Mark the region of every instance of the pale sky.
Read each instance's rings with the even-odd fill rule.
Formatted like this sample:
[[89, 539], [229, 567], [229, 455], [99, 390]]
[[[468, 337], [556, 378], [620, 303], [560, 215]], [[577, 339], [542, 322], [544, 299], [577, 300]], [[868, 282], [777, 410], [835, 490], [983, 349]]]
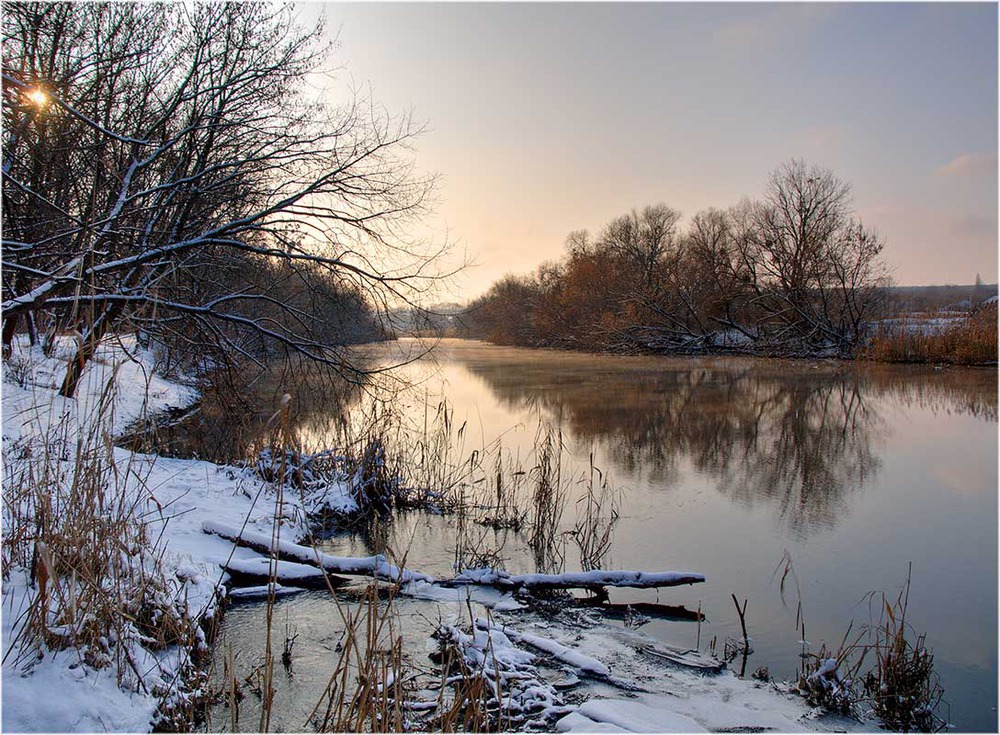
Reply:
[[898, 284], [972, 283], [978, 271], [986, 282], [997, 282], [998, 19], [996, 3], [912, 4], [598, 3], [416, 3], [334, 3], [303, 6], [304, 20], [325, 11], [331, 33], [339, 33], [339, 80], [366, 87], [391, 112], [410, 112], [430, 128], [417, 142], [417, 166], [441, 175], [436, 214], [427, 221], [436, 238], [453, 240], [479, 263], [458, 279], [457, 297], [474, 297], [506, 272], [525, 273], [562, 256], [566, 234], [579, 228], [596, 234], [606, 221], [635, 207], [663, 201], [689, 217], [709, 206], [723, 208], [762, 193], [770, 171], [794, 156], [828, 168], [853, 185], [855, 213], [886, 237], [885, 257]]

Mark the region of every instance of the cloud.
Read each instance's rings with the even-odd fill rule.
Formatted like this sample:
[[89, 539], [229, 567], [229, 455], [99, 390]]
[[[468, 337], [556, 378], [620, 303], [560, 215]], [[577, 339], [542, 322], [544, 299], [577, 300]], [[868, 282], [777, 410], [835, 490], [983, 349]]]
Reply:
[[998, 157], [997, 153], [993, 153], [965, 153], [958, 156], [946, 165], [937, 170], [941, 176], [997, 176]]

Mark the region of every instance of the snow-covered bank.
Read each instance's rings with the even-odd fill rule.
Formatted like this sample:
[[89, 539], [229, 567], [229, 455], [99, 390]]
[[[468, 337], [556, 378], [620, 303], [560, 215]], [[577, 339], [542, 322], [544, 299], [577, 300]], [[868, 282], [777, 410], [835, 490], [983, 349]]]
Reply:
[[[149, 731], [161, 703], [189, 697], [180, 675], [191, 660], [184, 645], [151, 646], [137, 630], [131, 640], [108, 642], [108, 659], [117, 659], [115, 647], [131, 661], [124, 676], [114, 663], [97, 669], [81, 661], [81, 653], [71, 646], [59, 652], [30, 642], [26, 625], [39, 588], [29, 583], [30, 565], [9, 562], [5, 543], [2, 620], [3, 650], [3, 730], [8, 731]], [[138, 348], [130, 338], [106, 343], [88, 368], [75, 399], [64, 399], [56, 394], [72, 345], [65, 344], [50, 357], [20, 341], [4, 367], [3, 395], [4, 533], [10, 539], [18, 512], [32, 512], [13, 503], [12, 489], [43, 461], [56, 465], [54, 472], [64, 484], [72, 482], [77, 444], [93, 434], [114, 437], [141, 417], [195, 402], [197, 391], [152, 373], [152, 356]], [[202, 532], [202, 523], [208, 518], [263, 531], [271, 528], [274, 511], [273, 499], [260, 477], [251, 470], [133, 453], [108, 445], [110, 473], [133, 504], [135, 517], [145, 524], [148, 544], [161, 552], [157, 566], [140, 559], [150, 574], [159, 574], [165, 603], [195, 621], [213, 617], [223, 572], [220, 566], [234, 554], [232, 543]], [[283, 527], [290, 538], [303, 536], [305, 515], [291, 498], [284, 507]]]
[[[177, 674], [192, 664], [185, 645], [156, 646], [142, 639], [140, 630], [127, 640], [107, 641], [109, 651], [126, 650], [129, 662], [120, 681], [115, 664], [96, 669], [76, 650], [25, 646], [25, 613], [37, 599], [38, 589], [29, 584], [30, 568], [25, 564], [6, 566], [3, 588], [3, 729], [10, 731], [148, 731], [161, 701], [190, 696]], [[245, 528], [248, 536], [270, 541], [275, 497], [253, 469], [220, 466], [200, 461], [161, 458], [108, 447], [114, 470], [144, 523], [150, 544], [159, 543], [161, 562], [148, 568], [162, 576], [162, 592], [192, 617], [213, 615], [225, 565], [253, 570], [260, 555], [204, 530], [205, 526]], [[26, 468], [44, 460], [59, 464], [71, 478], [77, 441], [90, 434], [95, 420], [109, 433], [118, 433], [144, 412], [190, 404], [196, 397], [193, 390], [150, 375], [151, 357], [128, 341], [106, 345], [88, 370], [77, 400], [65, 401], [55, 393], [68, 351], [48, 358], [20, 343], [15, 350], [16, 375], [6, 373], [3, 387], [4, 497]], [[583, 703], [568, 700], [557, 729], [658, 731], [727, 728], [823, 729], [805, 704], [764, 685], [742, 681], [728, 674], [711, 678], [677, 669], [657, 676], [662, 685], [643, 693], [626, 689], [596, 693]], [[516, 634], [493, 631], [482, 639], [494, 651], [506, 641], [530, 646], [543, 653], [537, 659], [603, 675], [602, 682], [618, 682], [636, 655], [636, 646], [608, 640], [600, 626], [583, 636], [567, 631], [518, 628]], [[299, 542], [306, 534], [306, 516], [294, 494], [286, 494], [280, 539]], [[465, 601], [468, 590], [434, 588], [418, 574], [404, 593]], [[510, 608], [510, 596], [494, 593], [494, 612]], [[17, 508], [4, 503], [4, 532]], [[98, 411], [102, 395], [112, 398], [113, 411]], [[533, 688], [527, 695], [544, 700], [550, 695]], [[510, 659], [527, 660], [520, 651], [511, 650]], [[112, 378], [117, 390], [105, 391]]]

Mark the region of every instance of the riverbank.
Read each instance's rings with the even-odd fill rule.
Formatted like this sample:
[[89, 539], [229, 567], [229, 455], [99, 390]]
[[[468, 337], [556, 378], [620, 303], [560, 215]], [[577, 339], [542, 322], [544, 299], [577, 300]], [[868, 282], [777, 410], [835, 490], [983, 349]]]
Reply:
[[[265, 531], [271, 528], [275, 506], [266, 484], [250, 469], [134, 453], [113, 446], [111, 441], [139, 418], [192, 404], [199, 394], [192, 386], [164, 380], [152, 372], [152, 357], [127, 338], [104, 344], [89, 367], [76, 399], [68, 400], [56, 395], [62, 372], [74, 345], [63, 344], [49, 357], [23, 343], [4, 364], [3, 403], [4, 504], [3, 661], [3, 730], [8, 731], [147, 731], [154, 726], [167, 726], [169, 717], [187, 718], [187, 708], [201, 696], [210, 637], [225, 591], [220, 565], [232, 555], [232, 544], [202, 533], [201, 524], [207, 517]], [[304, 534], [305, 513], [289, 498], [281, 520], [290, 535]], [[39, 536], [50, 539], [40, 552]], [[118, 536], [127, 530], [132, 545]], [[36, 527], [48, 523], [45, 534]]]
[[498, 346], [513, 346], [531, 349], [543, 348], [597, 354], [640, 355], [667, 357], [710, 357], [733, 356], [808, 360], [829, 359], [890, 364], [943, 365], [996, 368], [998, 361], [998, 297], [991, 297], [976, 307], [961, 311], [901, 313], [894, 317], [872, 320], [865, 329], [866, 336], [847, 349], [829, 341], [824, 346], [790, 339], [777, 341], [769, 340], [757, 326], [741, 326], [665, 337], [658, 329], [637, 326], [628, 331], [628, 336], [597, 339], [597, 331], [589, 338], [553, 339], [484, 331], [476, 327], [450, 327], [451, 336], [482, 340]]
[[[70, 345], [48, 357], [22, 343], [4, 366], [3, 403], [4, 465], [3, 728], [8, 731], [146, 731], [155, 726], [190, 726], [191, 704], [205, 695], [212, 628], [219, 620], [226, 579], [220, 568], [235, 555], [232, 542], [203, 533], [206, 520], [269, 535], [274, 525], [275, 501], [269, 485], [252, 469], [133, 453], [113, 447], [111, 439], [144, 414], [190, 405], [198, 396], [191, 387], [161, 379], [151, 372], [152, 358], [128, 339], [104, 345], [89, 368], [77, 399], [68, 402], [56, 394], [61, 369], [71, 352]], [[635, 695], [612, 692], [563, 705], [556, 729], [609, 730], [772, 728], [795, 731], [825, 727], [806, 703], [763, 683], [743, 681], [730, 674], [707, 678], [675, 672], [668, 677], [670, 691]], [[610, 650], [600, 627], [587, 635], [585, 648], [564, 630], [545, 633], [571, 660], [606, 658]], [[307, 515], [299, 499], [287, 496], [280, 512], [282, 539], [305, 539]], [[61, 521], [112, 518], [115, 524], [93, 524], [71, 534]], [[622, 647], [611, 669], [618, 676], [635, 650]], [[86, 498], [95, 504], [74, 515], [70, 503]], [[36, 544], [39, 523], [46, 523], [48, 545]], [[402, 593], [427, 596], [426, 585]], [[339, 495], [345, 509], [349, 501], [345, 485]], [[134, 535], [125, 540], [113, 534], [123, 529]], [[542, 640], [543, 629], [536, 629], [531, 639]], [[68, 548], [78, 548], [78, 558], [69, 558]]]

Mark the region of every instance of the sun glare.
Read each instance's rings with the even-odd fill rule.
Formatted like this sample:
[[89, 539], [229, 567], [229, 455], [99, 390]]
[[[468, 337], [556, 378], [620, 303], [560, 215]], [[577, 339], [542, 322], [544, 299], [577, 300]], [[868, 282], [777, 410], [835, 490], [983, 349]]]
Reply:
[[42, 89], [36, 88], [28, 93], [28, 98], [33, 104], [39, 107], [43, 107], [49, 102], [49, 97]]

